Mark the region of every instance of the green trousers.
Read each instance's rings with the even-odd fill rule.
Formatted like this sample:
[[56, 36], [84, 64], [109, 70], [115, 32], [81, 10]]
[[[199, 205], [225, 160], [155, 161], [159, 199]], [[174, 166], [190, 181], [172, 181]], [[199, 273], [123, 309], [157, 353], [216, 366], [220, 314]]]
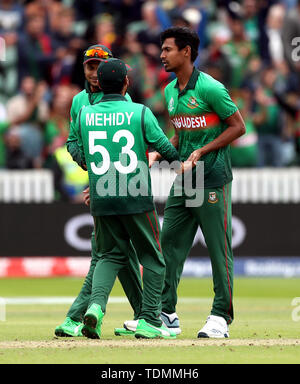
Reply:
[[177, 296], [177, 289], [183, 269], [184, 263], [191, 248], [199, 225], [203, 233], [212, 265], [213, 285], [215, 295], [211, 312], [212, 315], [221, 316], [230, 324], [233, 320], [233, 305], [232, 301], [233, 279], [233, 257], [231, 243], [232, 232], [231, 219], [232, 215], [231, 204], [231, 183], [220, 188], [216, 188], [204, 189], [204, 199], [203, 204], [199, 207], [186, 207], [185, 202], [185, 197], [174, 196], [170, 195], [167, 201], [164, 214], [164, 221], [162, 231], [162, 247], [166, 265], [166, 275], [162, 298], [162, 310], [167, 313], [171, 313], [176, 312]]
[[[142, 286], [139, 261], [131, 244], [129, 248], [131, 256], [127, 264], [119, 270], [118, 277], [134, 312], [134, 319], [137, 319], [140, 314], [142, 305]], [[95, 231], [92, 234], [92, 255], [90, 267], [80, 292], [70, 308], [67, 315], [75, 321], [82, 321], [84, 315], [88, 307], [91, 296], [94, 271], [97, 264], [100, 258], [100, 255], [97, 251], [95, 236]], [[119, 252], [121, 251], [117, 250], [115, 251]]]
[[90, 301], [90, 305], [94, 303], [99, 304], [103, 312], [105, 312], [109, 295], [119, 271], [127, 267], [135, 254], [132, 250], [132, 244], [137, 253], [140, 264], [143, 266], [143, 291], [141, 312], [138, 317], [147, 321], [155, 326], [161, 326], [160, 313], [161, 297], [165, 273], [165, 263], [161, 252], [160, 241], [160, 230], [158, 218], [156, 212], [152, 211], [139, 214], [127, 215], [119, 215], [95, 217], [95, 232], [96, 234], [97, 250], [102, 253], [96, 265], [93, 277], [92, 293]]

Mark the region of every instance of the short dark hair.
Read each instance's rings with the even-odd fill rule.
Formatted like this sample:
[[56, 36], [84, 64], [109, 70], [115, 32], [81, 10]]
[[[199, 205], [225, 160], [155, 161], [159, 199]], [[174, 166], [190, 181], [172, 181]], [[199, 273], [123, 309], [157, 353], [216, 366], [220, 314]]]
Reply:
[[175, 38], [175, 43], [179, 50], [181, 50], [187, 46], [191, 46], [191, 59], [193, 63], [198, 55], [198, 51], [200, 40], [197, 33], [193, 30], [186, 27], [170, 27], [161, 33], [160, 37], [162, 45], [167, 38]]

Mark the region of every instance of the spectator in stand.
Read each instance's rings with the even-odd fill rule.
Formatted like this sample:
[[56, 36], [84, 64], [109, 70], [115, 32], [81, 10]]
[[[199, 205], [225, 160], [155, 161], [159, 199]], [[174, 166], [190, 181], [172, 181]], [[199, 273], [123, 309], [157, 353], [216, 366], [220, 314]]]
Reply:
[[283, 124], [283, 114], [274, 95], [273, 91], [277, 77], [276, 71], [273, 66], [263, 69], [261, 76], [261, 85], [256, 89], [255, 96], [255, 111], [253, 117], [253, 121], [256, 127], [258, 134], [258, 167], [271, 166], [278, 167], [283, 166], [283, 146], [282, 137], [284, 125]]
[[258, 49], [258, 45], [260, 34], [259, 26], [258, 13], [258, 5], [257, 0], [243, 0], [242, 3], [242, 8], [241, 10], [244, 22], [245, 31], [247, 36], [251, 41], [257, 45], [257, 51]]
[[296, 91], [282, 92], [276, 91], [274, 94], [279, 104], [283, 109], [286, 113], [286, 127], [287, 135], [290, 136], [293, 143], [293, 152], [294, 156], [289, 163], [300, 165], [300, 93], [299, 89]]
[[162, 27], [157, 16], [157, 6], [155, 2], [145, 2], [142, 7], [142, 21], [143, 25], [141, 30], [138, 34], [138, 39], [141, 43], [141, 44], [145, 46], [144, 51], [148, 51], [152, 56], [155, 55], [159, 57], [160, 53], [160, 34], [162, 31]]
[[44, 167], [53, 169], [56, 194], [57, 200], [72, 201], [82, 201], [82, 191], [88, 186], [88, 177], [87, 172], [83, 171], [72, 159], [66, 148], [65, 144], [69, 134], [69, 113], [73, 98], [79, 90], [74, 87], [66, 85], [58, 85], [54, 90], [50, 107], [50, 111], [49, 118], [45, 126], [44, 136], [45, 150], [45, 156]]
[[38, 81], [45, 80], [49, 83], [52, 84], [51, 72], [51, 68], [56, 59], [50, 35], [45, 33], [46, 21], [42, 13], [37, 13], [26, 18], [25, 33], [20, 36], [18, 43], [18, 58], [19, 78], [22, 80], [25, 75], [29, 75]]
[[39, 125], [45, 123], [48, 117], [48, 104], [43, 98], [43, 97], [47, 89], [46, 83], [42, 82], [37, 83], [34, 78], [29, 76], [25, 76], [22, 81], [20, 85], [20, 89], [19, 93], [14, 96], [7, 103], [7, 111], [8, 119], [13, 119], [14, 117], [18, 117], [24, 114], [31, 102], [34, 97], [37, 97], [38, 102], [33, 112], [29, 117], [27, 122], [30, 122], [34, 124]]
[[226, 43], [222, 47], [222, 51], [227, 59], [229, 63], [230, 67], [230, 87], [235, 89], [241, 86], [246, 76], [247, 71], [251, 63], [252, 60], [256, 60], [257, 52], [254, 44], [248, 39], [246, 35], [242, 18], [237, 14], [232, 13], [228, 19], [229, 26], [231, 30], [232, 34], [232, 38]]
[[63, 7], [57, 12], [56, 23], [53, 25], [52, 32], [53, 45], [56, 52], [57, 59], [54, 64], [52, 69], [53, 83], [55, 85], [59, 83], [70, 84], [73, 67], [77, 53], [84, 45], [84, 41], [74, 33], [74, 24], [75, 20], [74, 15], [74, 9]]
[[232, 94], [232, 98], [239, 110], [244, 120], [246, 129], [246, 133], [241, 137], [237, 139], [231, 143], [231, 158], [233, 167], [252, 167], [256, 166], [258, 158], [258, 137], [255, 126], [254, 126], [251, 112], [252, 108], [252, 89], [244, 85], [241, 89], [237, 90]]
[[0, 4], [0, 28], [1, 34], [3, 31], [7, 32], [9, 31], [18, 32], [22, 31], [24, 18], [24, 8], [13, 0], [2, 0]]
[[168, 14], [172, 25], [175, 25], [175, 21], [179, 18], [182, 17], [189, 22], [190, 26], [196, 31], [200, 39], [200, 43], [199, 48], [202, 49], [206, 44], [206, 31], [208, 15], [205, 7], [201, 1], [189, 0], [174, 0], [173, 5], [171, 9]]
[[110, 3], [114, 15], [116, 15], [116, 29], [119, 33], [120, 36], [124, 36], [126, 32], [127, 28], [131, 23], [140, 21], [142, 19], [141, 14], [141, 10], [144, 0], [112, 0], [108, 3]]
[[228, 57], [222, 50], [223, 46], [228, 40], [221, 31], [215, 31], [211, 34], [208, 47], [204, 50], [201, 56], [200, 68], [203, 67], [205, 72], [209, 74], [217, 80], [223, 83], [227, 87], [229, 87], [231, 78], [230, 73], [231, 68], [230, 63]]
[[143, 19], [143, 23], [142, 27], [134, 23], [128, 26], [125, 36], [124, 45], [126, 50], [122, 56], [125, 61], [132, 69], [129, 73], [131, 84], [129, 92], [134, 101], [142, 103], [148, 106], [155, 114], [163, 130], [166, 122], [166, 113], [162, 91], [163, 84], [169, 78], [169, 74], [166, 74], [161, 64], [160, 57], [160, 35], [161, 27], [156, 14], [156, 3], [145, 3], [142, 9]]
[[89, 25], [83, 38], [84, 43], [81, 49], [77, 50], [76, 58], [73, 67], [71, 77], [71, 82], [77, 86], [82, 89], [85, 87], [85, 80], [84, 73], [82, 70], [82, 59], [84, 52], [86, 48], [93, 45], [97, 42], [98, 44], [102, 44], [108, 47], [113, 52], [114, 56], [119, 56], [120, 49], [119, 44], [118, 36], [115, 30], [114, 22], [114, 18], [109, 14], [103, 14], [95, 17]]
[[18, 86], [17, 52], [17, 48], [18, 34], [23, 30], [24, 16], [24, 12], [23, 7], [12, 0], [2, 0], [0, 4], [0, 36], [4, 39], [5, 45], [5, 60], [0, 59], [0, 102], [5, 103], [9, 97], [13, 96], [17, 90]]
[[[300, 88], [300, 52], [296, 48], [295, 42], [295, 38], [300, 36], [300, 0], [297, 1], [297, 6], [289, 11], [284, 19], [282, 31], [282, 34], [284, 50], [285, 58], [293, 75], [294, 79], [295, 89]], [[297, 44], [299, 46], [299, 40]]]
[[44, 134], [44, 142], [46, 146], [46, 154], [51, 155], [57, 147], [59, 147], [67, 140], [69, 133], [69, 121], [70, 117], [69, 113], [72, 103], [72, 99], [79, 90], [77, 88], [66, 85], [58, 85], [54, 90], [50, 106], [50, 110], [49, 117], [45, 125]]
[[89, 23], [95, 16], [103, 13], [107, 11], [107, 4], [105, 4], [109, 2], [104, 1], [86, 0], [73, 0], [73, 6], [75, 10], [76, 14], [76, 20], [83, 20], [88, 22]]
[[[48, 105], [44, 98], [47, 88], [45, 82], [41, 82], [37, 83], [32, 77], [27, 76], [23, 78], [19, 94], [9, 100], [7, 104], [7, 116], [9, 121], [15, 120], [17, 118], [21, 119], [23, 123], [16, 125], [15, 123], [15, 132], [18, 132], [20, 136], [20, 142], [21, 148], [25, 155], [33, 161], [35, 167], [41, 167], [41, 157], [43, 148], [42, 127], [48, 117]], [[27, 119], [21, 117], [27, 115]]]
[[282, 4], [277, 4], [270, 7], [266, 22], [266, 31], [268, 38], [268, 47], [271, 63], [280, 71], [286, 73], [287, 69], [286, 67], [286, 63], [284, 59], [284, 49], [282, 37], [282, 30], [285, 10]]
[[22, 138], [18, 129], [17, 128], [13, 128], [9, 130], [5, 137], [6, 149], [6, 162], [5, 164], [7, 169], [30, 169], [34, 168], [34, 164], [33, 159], [26, 154], [23, 148], [22, 143]]
[[[43, 94], [43, 86], [40, 86], [38, 90], [32, 94], [25, 104], [21, 102], [15, 104], [16, 108], [15, 110], [2, 112], [0, 127], [0, 168], [5, 167], [16, 168], [20, 169], [36, 167], [40, 167], [39, 151], [41, 151], [42, 142], [39, 134], [30, 130], [26, 124], [30, 120], [37, 110], [37, 106], [41, 104], [41, 98]], [[37, 153], [38, 155], [36, 158], [32, 153]]]

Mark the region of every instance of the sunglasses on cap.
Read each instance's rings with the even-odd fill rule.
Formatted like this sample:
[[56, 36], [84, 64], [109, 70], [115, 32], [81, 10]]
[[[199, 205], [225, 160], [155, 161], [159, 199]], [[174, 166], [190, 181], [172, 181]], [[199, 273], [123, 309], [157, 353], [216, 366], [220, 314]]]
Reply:
[[88, 49], [90, 50], [85, 51], [84, 55], [87, 57], [92, 58], [101, 58], [105, 59], [110, 57], [111, 55], [110, 56], [109, 52], [105, 51], [100, 47], [95, 47], [97, 48]]

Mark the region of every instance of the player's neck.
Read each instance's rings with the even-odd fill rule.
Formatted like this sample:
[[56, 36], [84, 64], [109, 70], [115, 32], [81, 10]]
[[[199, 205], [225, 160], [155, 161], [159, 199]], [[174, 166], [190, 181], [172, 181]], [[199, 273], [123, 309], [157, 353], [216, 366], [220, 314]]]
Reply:
[[89, 86], [91, 93], [99, 93], [100, 92], [100, 88], [98, 87], [92, 86], [90, 83]]
[[181, 92], [184, 88], [185, 88], [189, 81], [194, 69], [193, 63], [188, 63], [190, 64], [180, 67], [175, 73], [178, 80], [178, 85]]

